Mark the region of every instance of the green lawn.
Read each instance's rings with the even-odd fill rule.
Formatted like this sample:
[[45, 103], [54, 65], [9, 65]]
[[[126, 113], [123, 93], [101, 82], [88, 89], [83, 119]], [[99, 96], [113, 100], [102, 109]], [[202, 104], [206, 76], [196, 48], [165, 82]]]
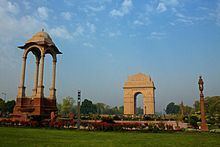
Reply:
[[210, 146], [208, 147], [216, 146], [220, 146], [220, 134], [202, 133], [148, 133], [126, 132], [91, 132], [87, 131], [65, 130], [43, 129], [20, 128], [0, 127], [0, 146], [44, 146], [106, 146], [104, 147], [111, 146], [178, 146]]

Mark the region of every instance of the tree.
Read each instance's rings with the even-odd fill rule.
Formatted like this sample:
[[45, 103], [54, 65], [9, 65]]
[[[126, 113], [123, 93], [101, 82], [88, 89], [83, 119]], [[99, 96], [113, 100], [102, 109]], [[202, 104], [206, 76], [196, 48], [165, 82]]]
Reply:
[[104, 114], [105, 109], [106, 105], [107, 104], [102, 103], [99, 103], [95, 104], [97, 109], [97, 113], [100, 114]]
[[82, 103], [81, 107], [80, 108], [81, 113], [84, 114], [93, 114], [97, 113], [97, 110], [96, 105], [92, 104], [92, 101], [91, 101], [87, 99], [85, 99]]
[[183, 115], [188, 115], [192, 114], [193, 110], [193, 108], [187, 105], [183, 106]]
[[189, 121], [190, 124], [193, 128], [198, 129], [199, 128], [197, 123], [199, 120], [200, 119], [196, 116], [190, 116]]
[[180, 106], [179, 105], [175, 105], [175, 104], [176, 103], [172, 102], [168, 104], [165, 111], [166, 111], [167, 114], [178, 114], [180, 111]]
[[63, 103], [61, 105], [61, 114], [66, 115], [66, 116], [71, 112], [73, 112], [74, 106], [73, 105], [75, 101], [74, 100], [72, 97], [69, 96], [63, 99]]
[[113, 107], [111, 112], [113, 112], [110, 114], [120, 114], [119, 111], [119, 110], [117, 106], [116, 106], [114, 107]]
[[136, 109], [136, 114], [138, 114], [142, 115], [143, 113], [143, 108], [139, 107], [137, 108]]
[[112, 114], [111, 107], [108, 105], [106, 105], [105, 108], [105, 110], [103, 114]]
[[12, 113], [13, 111], [13, 109], [15, 105], [15, 100], [10, 100], [12, 101], [7, 101], [5, 104], [6, 110], [7, 112]]
[[6, 111], [6, 107], [5, 102], [4, 100], [0, 98], [0, 112], [2, 113]]
[[124, 106], [120, 106], [119, 108], [119, 112], [120, 114], [124, 114]]
[[205, 100], [205, 111], [209, 114], [211, 115], [218, 114], [220, 115], [220, 96], [214, 96], [212, 97], [206, 97]]
[[194, 107], [195, 111], [196, 112], [200, 111], [200, 102], [199, 101], [195, 101], [194, 105], [195, 109]]
[[58, 103], [57, 104], [58, 114], [61, 115], [62, 104]]

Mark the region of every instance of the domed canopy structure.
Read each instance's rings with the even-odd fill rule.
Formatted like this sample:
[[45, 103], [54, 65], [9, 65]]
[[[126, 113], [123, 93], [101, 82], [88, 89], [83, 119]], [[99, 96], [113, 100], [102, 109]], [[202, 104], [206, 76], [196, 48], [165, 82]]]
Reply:
[[44, 32], [43, 28], [42, 31], [39, 32], [34, 35], [33, 35], [31, 39], [27, 40], [24, 46], [19, 46], [19, 48], [23, 49], [27, 48], [32, 45], [46, 45], [47, 47], [51, 47], [57, 55], [58, 54], [62, 54], [56, 46], [47, 32]]
[[[14, 108], [14, 112], [12, 113], [16, 114], [23, 115], [23, 114], [31, 116], [35, 115], [38, 116], [45, 116], [49, 117], [51, 112], [55, 112], [57, 111], [56, 102], [56, 91], [55, 84], [56, 76], [56, 72], [57, 54], [62, 54], [56, 46], [52, 40], [48, 33], [44, 32], [44, 30], [41, 31], [32, 36], [32, 38], [27, 41], [26, 42], [24, 46], [22, 46], [18, 47], [24, 50], [23, 57], [22, 66], [22, 70], [20, 82], [18, 89], [18, 93], [16, 101], [16, 104]], [[36, 66], [34, 78], [34, 86], [32, 90], [32, 95], [30, 96], [26, 96], [25, 88], [26, 61], [29, 53], [33, 53], [35, 55], [36, 59]], [[45, 55], [47, 54], [51, 55], [53, 59], [52, 64], [52, 81], [50, 89], [49, 87], [50, 93], [48, 98], [44, 94], [44, 63]]]

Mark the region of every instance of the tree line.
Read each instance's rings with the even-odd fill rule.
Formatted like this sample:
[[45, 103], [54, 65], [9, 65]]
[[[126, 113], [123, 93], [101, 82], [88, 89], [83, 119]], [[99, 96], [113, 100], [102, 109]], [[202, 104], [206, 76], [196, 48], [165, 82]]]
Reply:
[[[110, 114], [108, 115], [117, 114], [123, 114], [124, 108], [123, 106], [117, 107], [118, 106], [112, 107], [106, 104], [102, 103], [98, 103], [94, 104], [91, 100], [87, 99], [84, 99], [81, 104], [80, 109], [80, 113], [83, 114]], [[74, 113], [75, 115], [77, 112], [77, 104], [75, 100], [71, 97], [69, 96], [65, 98], [64, 98], [62, 102], [62, 103], [57, 104], [58, 110], [58, 114], [62, 115], [63, 116], [68, 116], [70, 112]]]
[[[183, 120], [185, 122], [190, 123], [193, 127], [198, 128], [198, 123], [196, 122], [200, 122], [200, 101], [195, 101], [193, 107], [187, 105], [179, 104], [175, 104], [174, 102], [170, 102], [167, 106], [165, 110], [166, 114], [173, 115], [175, 119]], [[220, 96], [215, 96], [211, 97], [206, 97], [204, 103], [205, 107], [206, 119], [208, 124], [212, 124], [211, 125], [220, 127]]]
[[[167, 105], [165, 110], [166, 114], [180, 114], [182, 109], [183, 116], [184, 115], [188, 115], [192, 113], [199, 113], [200, 111], [200, 101], [194, 101], [196, 102], [192, 105], [195, 107], [193, 107], [186, 105], [180, 104], [176, 104], [173, 102], [171, 102]], [[210, 115], [215, 116], [213, 115], [219, 114], [220, 116], [220, 96], [214, 96], [212, 97], [206, 97], [204, 102], [205, 108], [205, 112]]]
[[13, 100], [5, 102], [6, 101], [1, 98], [0, 99], [0, 117], [3, 116], [7, 116], [14, 111], [13, 110], [13, 109], [15, 105], [15, 100]]

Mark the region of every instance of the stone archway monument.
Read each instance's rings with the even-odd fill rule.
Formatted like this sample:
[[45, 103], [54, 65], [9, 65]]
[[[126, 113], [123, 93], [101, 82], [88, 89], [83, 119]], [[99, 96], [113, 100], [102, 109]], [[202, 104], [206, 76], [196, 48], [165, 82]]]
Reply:
[[154, 89], [155, 91], [154, 83], [149, 76], [146, 75], [141, 73], [139, 73], [128, 77], [128, 79], [124, 84], [124, 88], [123, 86], [124, 92], [124, 114], [127, 115], [132, 115], [136, 114], [136, 98], [138, 94], [142, 94], [143, 96], [143, 113], [146, 114], [155, 114], [155, 96]]
[[[22, 68], [20, 82], [18, 89], [18, 92], [15, 106], [13, 112], [14, 115], [39, 116], [46, 116], [46, 117], [50, 116], [51, 111], [52, 112], [56, 112], [57, 111], [56, 102], [56, 91], [55, 87], [56, 71], [57, 54], [62, 54], [53, 42], [51, 38], [48, 33], [44, 32], [44, 30], [41, 30], [43, 31], [37, 33], [22, 46], [19, 46], [19, 48], [24, 50], [23, 57]], [[30, 52], [33, 53], [36, 59], [36, 63], [35, 67], [36, 67], [34, 78], [34, 83], [31, 96], [26, 96], [25, 89], [25, 81], [26, 65], [26, 61], [27, 57]], [[47, 54], [51, 55], [53, 60], [52, 65], [52, 81], [50, 89], [50, 93], [49, 97], [45, 97], [44, 92], [44, 83], [43, 85], [44, 77], [44, 59]]]

